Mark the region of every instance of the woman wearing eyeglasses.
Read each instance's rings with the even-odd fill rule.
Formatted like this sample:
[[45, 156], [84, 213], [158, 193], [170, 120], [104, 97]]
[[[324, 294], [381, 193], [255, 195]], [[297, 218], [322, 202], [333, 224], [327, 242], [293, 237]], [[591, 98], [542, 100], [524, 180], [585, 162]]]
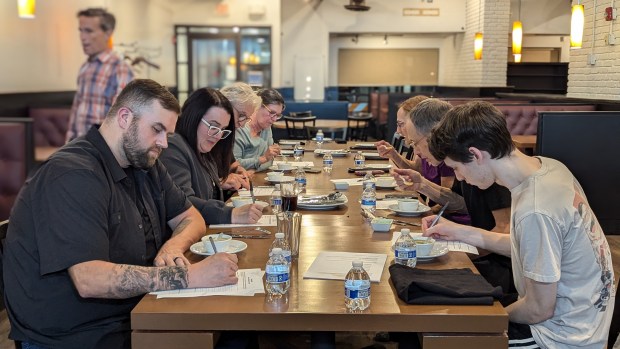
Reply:
[[219, 91], [209, 88], [202, 88], [192, 93], [183, 106], [181, 115], [177, 121], [175, 133], [168, 141], [169, 148], [164, 150], [160, 158], [175, 182], [186, 194], [192, 203], [201, 213], [205, 220], [209, 224], [246, 223], [256, 223], [262, 215], [262, 210], [259, 205], [251, 204], [235, 208], [225, 206], [224, 202], [223, 189], [233, 189], [230, 184], [222, 181], [229, 175], [234, 139], [235, 124], [232, 120], [233, 110], [231, 103]]
[[267, 169], [272, 163], [274, 158], [281, 153], [279, 145], [274, 144], [271, 127], [273, 123], [280, 119], [285, 108], [284, 100], [278, 91], [271, 89], [263, 89], [257, 93], [262, 101], [262, 105], [255, 113], [254, 117], [243, 127], [237, 130], [234, 148], [233, 152], [235, 157], [243, 167], [249, 170], [261, 171]]

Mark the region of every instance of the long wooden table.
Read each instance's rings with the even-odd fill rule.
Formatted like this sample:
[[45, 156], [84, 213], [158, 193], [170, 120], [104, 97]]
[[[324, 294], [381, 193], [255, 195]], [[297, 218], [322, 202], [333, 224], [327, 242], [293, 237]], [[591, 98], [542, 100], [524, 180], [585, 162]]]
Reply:
[[[346, 193], [349, 201], [346, 207], [330, 211], [317, 211], [299, 210], [303, 215], [299, 258], [292, 265], [289, 295], [274, 303], [263, 294], [247, 297], [230, 297], [220, 296], [191, 298], [159, 299], [152, 295], [146, 295], [131, 313], [132, 348], [140, 349], [175, 348], [213, 348], [219, 330], [281, 331], [387, 331], [420, 332], [424, 348], [507, 348], [507, 313], [497, 301], [493, 306], [408, 305], [398, 298], [390, 281], [388, 268], [393, 259], [389, 241], [393, 231], [400, 230], [401, 226], [393, 226], [390, 233], [374, 233], [360, 215], [361, 186], [352, 186]], [[371, 287], [372, 303], [363, 313], [348, 313], [344, 306], [343, 281], [303, 279], [303, 275], [319, 252], [324, 250], [356, 252], [387, 253], [388, 257], [380, 283], [373, 283]], [[325, 173], [307, 175], [309, 193], [326, 193], [334, 190], [329, 178], [348, 178], [347, 168], [353, 165], [352, 155], [344, 158], [335, 158], [334, 170], [331, 176]], [[248, 249], [238, 254], [240, 268], [264, 268], [272, 239], [247, 239]], [[452, 252], [428, 262], [418, 262], [419, 269], [475, 268], [465, 253]], [[322, 161], [308, 150], [303, 160], [312, 161], [318, 166]], [[263, 184], [265, 174], [255, 174], [255, 185]], [[323, 147], [342, 148], [341, 144], [328, 143]], [[190, 261], [198, 261], [203, 257], [189, 254]], [[379, 191], [379, 198], [391, 191]], [[398, 217], [416, 222], [420, 219]]]

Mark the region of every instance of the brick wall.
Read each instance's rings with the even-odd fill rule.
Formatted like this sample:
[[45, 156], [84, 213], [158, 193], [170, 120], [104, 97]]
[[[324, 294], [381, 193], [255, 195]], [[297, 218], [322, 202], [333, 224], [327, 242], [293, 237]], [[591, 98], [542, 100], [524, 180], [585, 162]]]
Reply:
[[[447, 43], [443, 49], [447, 54], [452, 48], [455, 52], [449, 56], [454, 57], [453, 61], [446, 63], [446, 76], [444, 80], [446, 86], [474, 86], [478, 87], [491, 86], [506, 86], [507, 53], [509, 28], [510, 24], [510, 1], [504, 0], [467, 0], [466, 9], [466, 24], [465, 33], [455, 35], [453, 42]], [[483, 43], [483, 55], [482, 60], [476, 61], [473, 56], [474, 36], [477, 31], [482, 31], [484, 36]]]
[[[618, 32], [620, 25], [620, 17], [613, 21], [606, 21], [604, 17], [605, 8], [609, 6], [608, 2], [602, 3], [598, 2], [596, 12], [594, 8], [594, 0], [582, 0], [585, 11], [585, 19], [582, 49], [571, 49], [570, 56], [568, 84], [568, 91], [567, 96], [574, 98], [620, 100], [620, 36]], [[607, 45], [606, 38], [610, 31], [610, 23], [616, 36], [616, 45]], [[594, 65], [588, 64], [588, 55], [594, 55], [596, 61]], [[620, 10], [619, 5], [614, 6]]]

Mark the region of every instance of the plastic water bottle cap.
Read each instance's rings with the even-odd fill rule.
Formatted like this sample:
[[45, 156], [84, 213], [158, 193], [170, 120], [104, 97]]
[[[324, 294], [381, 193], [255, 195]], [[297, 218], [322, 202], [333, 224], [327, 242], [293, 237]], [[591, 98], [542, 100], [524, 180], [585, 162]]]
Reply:
[[357, 267], [358, 268], [363, 266], [363, 262], [361, 261], [353, 261], [352, 264], [353, 267]]
[[280, 233], [276, 233], [275, 235], [275, 238], [284, 238], [284, 233], [278, 232]]

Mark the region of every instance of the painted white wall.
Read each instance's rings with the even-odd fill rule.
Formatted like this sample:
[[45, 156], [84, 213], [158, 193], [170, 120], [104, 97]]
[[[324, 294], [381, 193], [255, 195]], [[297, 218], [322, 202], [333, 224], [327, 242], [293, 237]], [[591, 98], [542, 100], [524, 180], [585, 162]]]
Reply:
[[[565, 0], [511, 0], [510, 13], [511, 11], [511, 23], [519, 18], [519, 1], [521, 4], [521, 21], [523, 25], [523, 30], [525, 35], [531, 34], [544, 35], [566, 35], [570, 34], [570, 17], [571, 11], [569, 1]], [[512, 23], [510, 27], [512, 31]]]

